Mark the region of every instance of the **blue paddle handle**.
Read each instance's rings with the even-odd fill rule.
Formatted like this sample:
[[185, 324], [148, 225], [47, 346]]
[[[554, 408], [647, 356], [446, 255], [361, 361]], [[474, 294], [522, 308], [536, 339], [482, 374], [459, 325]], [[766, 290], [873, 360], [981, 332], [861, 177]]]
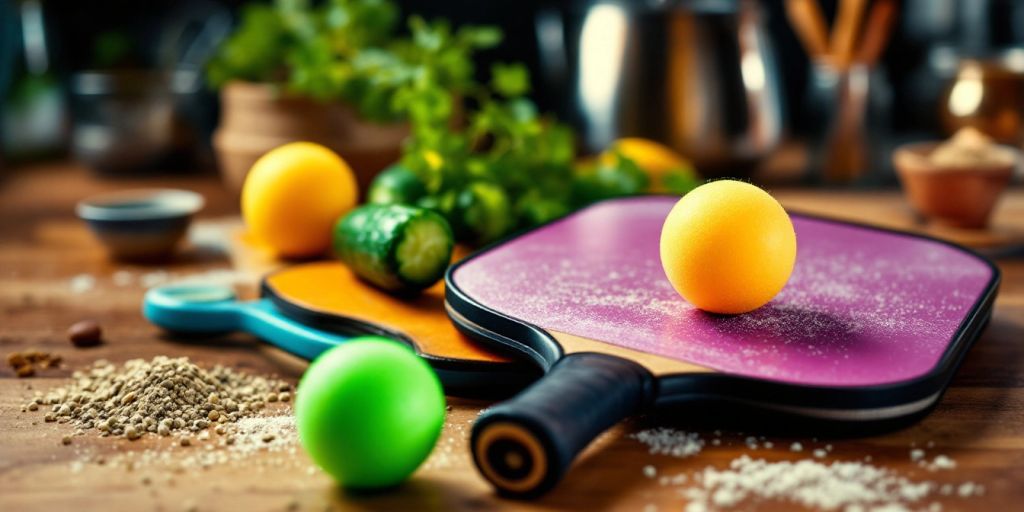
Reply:
[[[213, 287], [166, 287], [148, 291], [143, 306], [143, 315], [151, 322], [170, 331], [188, 333], [223, 333], [237, 331], [247, 332], [291, 353], [310, 360], [314, 359], [323, 352], [349, 339], [351, 337], [310, 327], [284, 316], [267, 298], [249, 302], [235, 301], [232, 293]], [[200, 299], [196, 294], [207, 294]]]
[[313, 360], [325, 351], [347, 341], [350, 337], [306, 326], [282, 315], [271, 302], [270, 299], [264, 298], [250, 303], [243, 303], [240, 309], [240, 330], [250, 333], [284, 350], [309, 360]]

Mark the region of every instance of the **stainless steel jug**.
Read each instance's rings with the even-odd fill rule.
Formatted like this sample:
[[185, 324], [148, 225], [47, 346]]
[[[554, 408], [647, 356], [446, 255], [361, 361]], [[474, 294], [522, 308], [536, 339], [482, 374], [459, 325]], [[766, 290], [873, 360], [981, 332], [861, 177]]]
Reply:
[[599, 151], [617, 137], [640, 136], [667, 143], [694, 161], [704, 176], [742, 175], [779, 144], [783, 130], [783, 111], [778, 69], [758, 4], [748, 1], [645, 1], [635, 2], [599, 0], [541, 9], [535, 23], [545, 81], [560, 102], [561, 113], [580, 130], [586, 151]]

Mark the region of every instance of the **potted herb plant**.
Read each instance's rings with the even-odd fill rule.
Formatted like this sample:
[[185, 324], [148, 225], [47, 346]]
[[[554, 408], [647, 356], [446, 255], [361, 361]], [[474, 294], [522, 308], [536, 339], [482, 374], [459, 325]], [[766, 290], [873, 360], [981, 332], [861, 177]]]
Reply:
[[403, 140], [409, 135], [406, 106], [395, 99], [422, 84], [443, 89], [450, 95], [458, 95], [472, 79], [471, 52], [497, 43], [501, 35], [492, 30], [466, 26], [441, 42], [430, 36], [439, 27], [414, 17], [409, 21], [410, 35], [404, 38], [396, 33], [399, 15], [396, 7], [389, 0], [328, 0], [315, 6], [307, 0], [278, 0], [272, 4], [251, 4], [243, 9], [240, 24], [207, 65], [208, 82], [220, 89], [222, 114], [213, 142], [226, 184], [237, 192], [254, 161], [266, 151], [288, 142], [302, 140], [320, 143], [338, 152], [354, 169], [363, 190], [378, 171], [399, 158]]

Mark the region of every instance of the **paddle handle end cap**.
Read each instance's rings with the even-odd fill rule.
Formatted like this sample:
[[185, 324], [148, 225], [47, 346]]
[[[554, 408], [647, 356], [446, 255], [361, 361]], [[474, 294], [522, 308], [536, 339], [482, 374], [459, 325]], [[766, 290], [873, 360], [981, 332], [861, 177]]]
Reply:
[[542, 495], [557, 484], [578, 454], [596, 437], [610, 427], [641, 409], [650, 400], [654, 379], [646, 369], [631, 361], [609, 355], [594, 353], [581, 353], [567, 356], [554, 366], [548, 375], [512, 399], [486, 410], [474, 424], [471, 442], [474, 461], [481, 472], [503, 495], [519, 498], [530, 498]]

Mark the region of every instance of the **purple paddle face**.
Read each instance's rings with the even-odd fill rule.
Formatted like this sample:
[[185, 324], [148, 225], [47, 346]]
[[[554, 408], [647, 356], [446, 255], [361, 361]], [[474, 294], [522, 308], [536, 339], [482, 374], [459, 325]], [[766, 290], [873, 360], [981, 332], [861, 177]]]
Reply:
[[704, 366], [723, 373], [804, 385], [855, 386], [881, 385], [919, 377], [932, 369], [955, 337], [956, 332], [993, 277], [993, 271], [983, 260], [942, 243], [839, 223], [793, 216], [799, 250], [794, 271], [784, 290], [767, 305], [752, 312], [734, 316], [710, 315], [692, 307], [674, 291], [663, 271], [659, 256], [660, 227], [676, 200], [668, 197], [648, 197], [605, 202], [529, 233], [467, 261], [454, 271], [452, 282], [468, 296], [485, 307], [551, 331], [561, 332]]

